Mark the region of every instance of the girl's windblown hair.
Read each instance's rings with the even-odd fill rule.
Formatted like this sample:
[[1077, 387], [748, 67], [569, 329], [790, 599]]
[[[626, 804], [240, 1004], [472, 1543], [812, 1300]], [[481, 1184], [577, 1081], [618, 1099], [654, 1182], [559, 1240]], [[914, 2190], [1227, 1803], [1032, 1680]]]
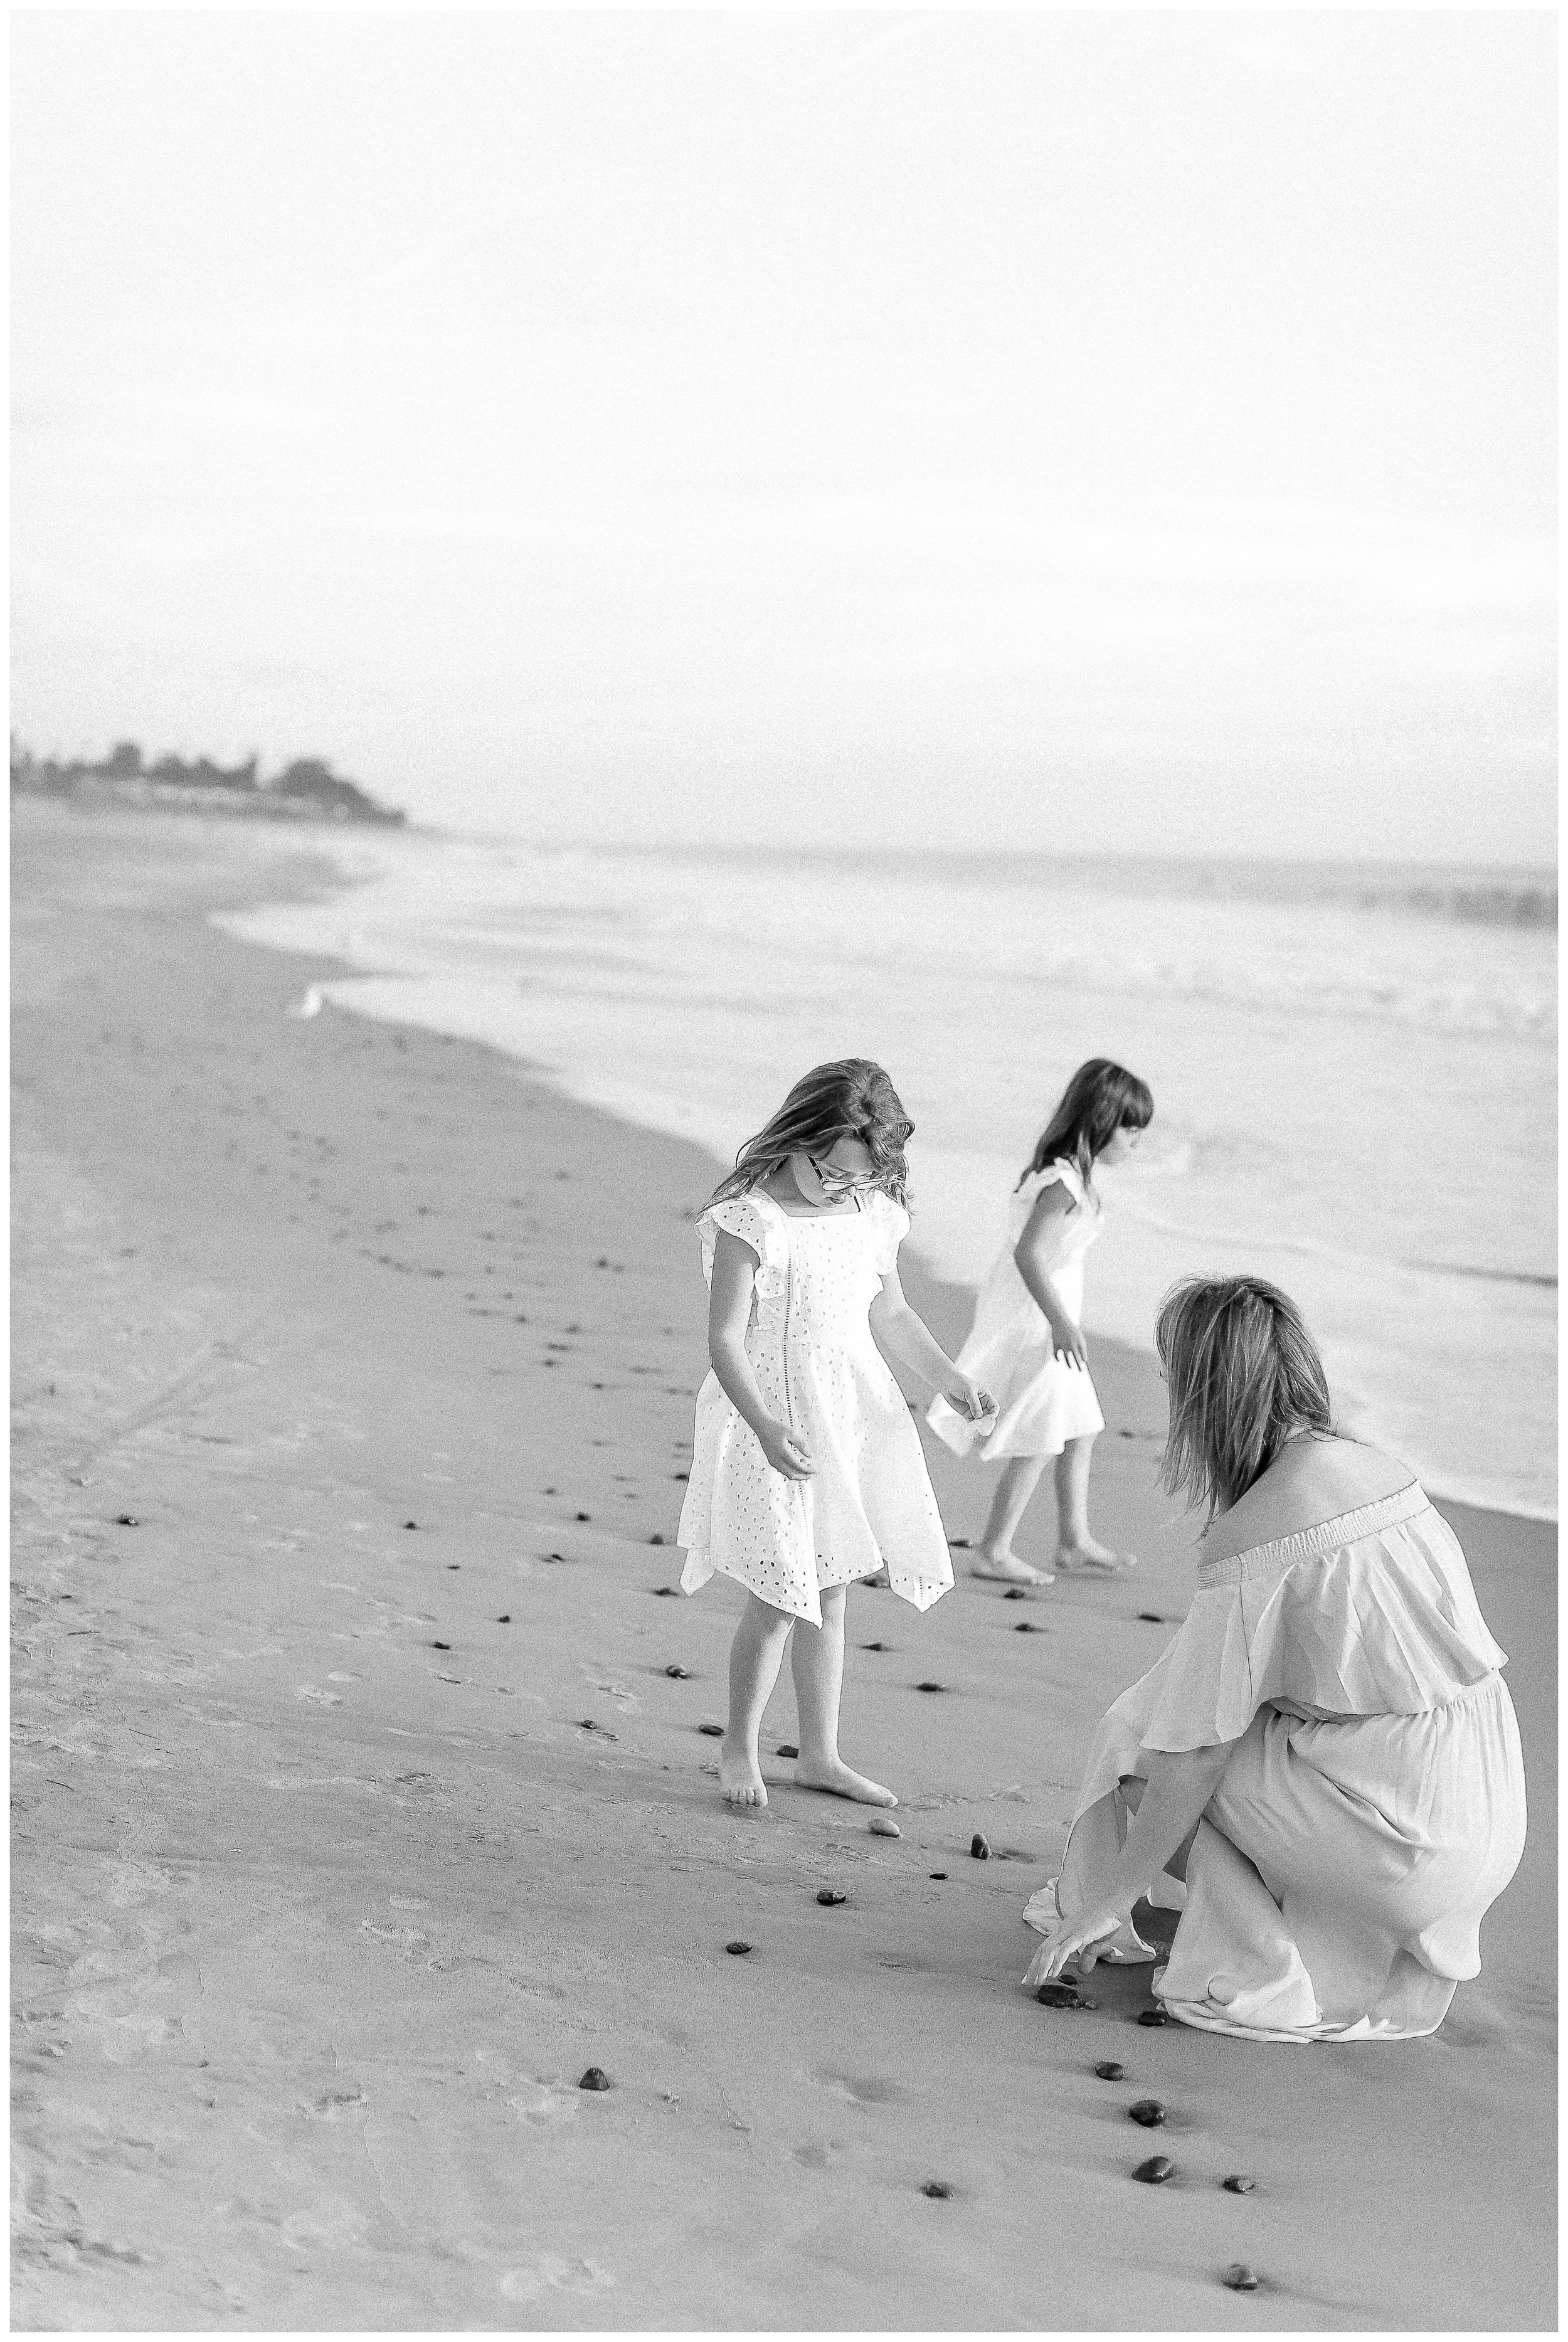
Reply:
[[885, 1072], [873, 1061], [853, 1058], [819, 1065], [796, 1083], [770, 1121], [739, 1149], [734, 1170], [718, 1184], [709, 1204], [746, 1193], [772, 1174], [794, 1153], [824, 1156], [842, 1138], [854, 1138], [866, 1146], [873, 1161], [872, 1183], [903, 1206], [906, 1203], [905, 1145], [914, 1128]]
[[1114, 1061], [1096, 1057], [1084, 1063], [1073, 1076], [1019, 1182], [1064, 1156], [1074, 1163], [1086, 1186], [1091, 1178], [1094, 1161], [1119, 1127], [1144, 1128], [1154, 1115], [1154, 1101], [1147, 1085]]
[[1161, 1483], [1170, 1493], [1186, 1492], [1190, 1506], [1206, 1505], [1208, 1521], [1237, 1502], [1277, 1457], [1287, 1437], [1298, 1432], [1333, 1433], [1329, 1393], [1320, 1356], [1296, 1306], [1282, 1291], [1261, 1278], [1242, 1276], [1224, 1278], [1187, 1277], [1167, 1291], [1156, 1319], [1155, 1343], [1167, 1381], [1170, 1418]]

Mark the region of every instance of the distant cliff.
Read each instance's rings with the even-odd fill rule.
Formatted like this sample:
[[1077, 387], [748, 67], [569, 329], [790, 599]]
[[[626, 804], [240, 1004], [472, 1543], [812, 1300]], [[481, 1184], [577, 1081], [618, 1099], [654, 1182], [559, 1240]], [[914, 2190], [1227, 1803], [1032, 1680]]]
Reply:
[[188, 762], [168, 754], [148, 765], [138, 743], [122, 740], [101, 763], [64, 762], [40, 757], [12, 737], [10, 772], [12, 792], [66, 799], [85, 805], [120, 804], [218, 813], [232, 816], [399, 826], [406, 820], [404, 811], [383, 807], [355, 782], [335, 774], [325, 758], [298, 758], [269, 779], [259, 778], [257, 757], [227, 768], [204, 757]]

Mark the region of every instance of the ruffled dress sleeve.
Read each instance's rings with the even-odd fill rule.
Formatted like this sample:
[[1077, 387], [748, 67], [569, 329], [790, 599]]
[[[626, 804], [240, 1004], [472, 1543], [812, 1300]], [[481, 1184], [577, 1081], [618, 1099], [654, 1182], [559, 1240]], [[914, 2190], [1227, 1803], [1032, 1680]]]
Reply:
[[868, 1200], [866, 1208], [869, 1216], [873, 1261], [879, 1276], [887, 1276], [894, 1268], [900, 1246], [911, 1225], [909, 1214], [894, 1199], [880, 1190]]
[[758, 1265], [754, 1286], [755, 1310], [759, 1320], [785, 1305], [787, 1295], [788, 1238], [780, 1216], [752, 1195], [744, 1195], [724, 1199], [704, 1211], [697, 1221], [704, 1282], [711, 1286], [717, 1230], [724, 1228], [744, 1243], [756, 1255]]

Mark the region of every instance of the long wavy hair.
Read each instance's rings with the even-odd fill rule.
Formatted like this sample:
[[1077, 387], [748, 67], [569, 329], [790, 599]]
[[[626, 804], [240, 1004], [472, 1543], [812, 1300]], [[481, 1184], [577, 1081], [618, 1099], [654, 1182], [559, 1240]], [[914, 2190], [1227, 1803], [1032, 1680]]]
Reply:
[[1073, 1076], [1017, 1184], [1064, 1156], [1074, 1163], [1086, 1186], [1090, 1182], [1095, 1160], [1119, 1127], [1145, 1128], [1154, 1115], [1152, 1092], [1141, 1079], [1110, 1059], [1095, 1058], [1084, 1062]]
[[1276, 1459], [1288, 1437], [1302, 1431], [1333, 1436], [1327, 1381], [1318, 1351], [1293, 1301], [1269, 1282], [1249, 1276], [1208, 1278], [1193, 1276], [1176, 1282], [1162, 1300], [1155, 1326], [1155, 1343], [1167, 1381], [1170, 1423], [1160, 1482], [1171, 1493], [1185, 1493], [1190, 1509], [1206, 1505], [1206, 1526], [1238, 1501]]
[[817, 1066], [794, 1084], [778, 1111], [738, 1151], [734, 1169], [716, 1186], [709, 1205], [748, 1192], [773, 1174], [794, 1153], [824, 1156], [841, 1138], [854, 1138], [867, 1146], [873, 1164], [872, 1184], [903, 1206], [906, 1205], [907, 1169], [904, 1149], [914, 1127], [885, 1071], [870, 1060], [849, 1058]]

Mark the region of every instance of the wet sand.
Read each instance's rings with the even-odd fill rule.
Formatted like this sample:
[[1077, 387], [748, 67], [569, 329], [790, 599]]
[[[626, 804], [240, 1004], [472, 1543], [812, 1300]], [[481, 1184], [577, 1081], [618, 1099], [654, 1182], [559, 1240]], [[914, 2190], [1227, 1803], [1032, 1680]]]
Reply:
[[[694, 1216], [714, 1176], [706, 1157], [564, 1101], [484, 1048], [343, 1016], [291, 1015], [328, 966], [241, 946], [205, 924], [209, 909], [325, 881], [300, 844], [154, 816], [95, 818], [25, 805], [14, 819], [14, 2129], [18, 2173], [12, 2318], [22, 2328], [1549, 2328], [1555, 2323], [1555, 1532], [1506, 1516], [1451, 1509], [1520, 1711], [1532, 1807], [1525, 1864], [1483, 1928], [1483, 1970], [1431, 2042], [1303, 2049], [1136, 2027], [1147, 1977], [1096, 1972], [1094, 2013], [1049, 2012], [1017, 1988], [1033, 1945], [1019, 1915], [1060, 1852], [1087, 1735], [1111, 1696], [1156, 1656], [1191, 1593], [1190, 1537], [1153, 1489], [1164, 1402], [1145, 1359], [1098, 1344], [1097, 1527], [1144, 1557], [1129, 1579], [1065, 1582], [1025, 1602], [966, 1579], [923, 1619], [886, 1592], [852, 1596], [844, 1750], [898, 1789], [900, 1839], [872, 1837], [864, 1810], [796, 1790], [774, 1755], [766, 1814], [730, 1816], [714, 1783], [734, 1589], [679, 1598], [674, 1536], [704, 1346]], [[976, 1534], [989, 1482], [927, 1443], [949, 1529]], [[905, 1286], [951, 1343], [969, 1304], [906, 1265]], [[1157, 2140], [1125, 2119], [1146, 2094], [1173, 2109]], [[768, 1713], [766, 1747], [794, 1738], [787, 1681]], [[1154, 2146], [1178, 2167], [1163, 2189], [1128, 2178]], [[1046, 1498], [1022, 1540], [1043, 1558], [1052, 1539]], [[1239, 2297], [1218, 2281], [1240, 2259], [1264, 2285]]]

